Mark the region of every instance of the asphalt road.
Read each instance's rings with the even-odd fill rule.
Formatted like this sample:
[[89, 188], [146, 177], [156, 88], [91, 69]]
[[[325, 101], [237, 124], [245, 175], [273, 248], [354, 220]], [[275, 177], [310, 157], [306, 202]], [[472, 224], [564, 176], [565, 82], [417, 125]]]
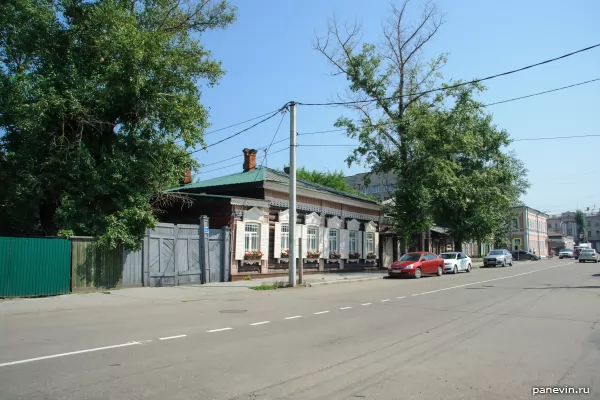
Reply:
[[[468, 273], [411, 280], [381, 280], [319, 287], [261, 292], [232, 288], [176, 288], [123, 290], [107, 294], [74, 295], [59, 298], [0, 302], [0, 399], [327, 399], [527, 399], [531, 398], [600, 399], [600, 264], [578, 264], [567, 259], [521, 263], [508, 268], [481, 269]], [[591, 394], [532, 395], [535, 387], [582, 388]]]

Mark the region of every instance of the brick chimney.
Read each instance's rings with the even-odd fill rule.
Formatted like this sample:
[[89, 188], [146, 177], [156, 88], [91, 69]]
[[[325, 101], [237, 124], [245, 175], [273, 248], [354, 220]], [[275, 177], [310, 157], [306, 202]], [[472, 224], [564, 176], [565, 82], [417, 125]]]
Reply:
[[244, 150], [243, 148], [244, 158], [243, 171], [246, 172], [253, 170], [256, 168], [256, 156], [257, 150], [253, 149], [249, 149], [245, 148]]
[[185, 185], [189, 184], [193, 182], [191, 171], [188, 167], [185, 171], [184, 176], [182, 180], [180, 180], [180, 185]]

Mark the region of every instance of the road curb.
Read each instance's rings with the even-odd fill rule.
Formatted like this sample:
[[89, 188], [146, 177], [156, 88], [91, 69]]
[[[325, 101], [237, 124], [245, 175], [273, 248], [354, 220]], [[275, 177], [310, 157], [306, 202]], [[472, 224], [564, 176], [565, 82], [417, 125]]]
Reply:
[[320, 282], [308, 283], [306, 284], [310, 287], [314, 286], [329, 285], [333, 284], [350, 283], [357, 282], [374, 280], [383, 279], [385, 275], [380, 275], [382, 276], [372, 277], [359, 278], [349, 279], [344, 279], [332, 281], [326, 281]]

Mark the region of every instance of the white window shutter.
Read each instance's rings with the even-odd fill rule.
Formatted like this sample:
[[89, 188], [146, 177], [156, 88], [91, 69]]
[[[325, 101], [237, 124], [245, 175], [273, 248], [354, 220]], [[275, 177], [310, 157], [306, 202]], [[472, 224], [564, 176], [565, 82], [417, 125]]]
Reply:
[[375, 253], [377, 260], [379, 257], [379, 235], [378, 231], [373, 233], [374, 237], [374, 253]]
[[235, 244], [235, 260], [244, 260], [245, 244], [245, 226], [244, 222], [240, 221], [236, 221]]
[[357, 244], [357, 249], [361, 259], [364, 258], [363, 251], [363, 240], [364, 232], [360, 231], [358, 231]]
[[365, 231], [366, 232], [362, 232], [362, 239], [363, 245], [362, 243], [363, 258], [365, 258], [366, 259], [369, 252], [368, 253], [367, 240], [367, 232]]
[[274, 237], [274, 257], [272, 258], [280, 258], [282, 250], [281, 245], [281, 223], [277, 222], [275, 222]]
[[305, 225], [301, 225], [302, 244], [303, 250], [302, 258], [306, 258], [307, 256], [307, 226]]
[[340, 248], [341, 258], [346, 260], [349, 256], [349, 231], [344, 229], [342, 229], [338, 232], [340, 232], [340, 239], [339, 237], [340, 245], [339, 243]]
[[321, 228], [323, 231], [323, 250], [322, 255], [323, 253], [323, 258], [328, 259], [329, 257], [330, 250], [329, 245], [329, 228]]
[[319, 227], [319, 228], [318, 249], [320, 253], [320, 257], [318, 258], [322, 258], [323, 257], [324, 247], [324, 230], [326, 230], [322, 227]]
[[269, 223], [268, 221], [266, 222], [261, 224], [261, 234], [260, 239], [261, 247], [261, 251], [263, 254], [262, 260], [268, 260], [269, 258]]

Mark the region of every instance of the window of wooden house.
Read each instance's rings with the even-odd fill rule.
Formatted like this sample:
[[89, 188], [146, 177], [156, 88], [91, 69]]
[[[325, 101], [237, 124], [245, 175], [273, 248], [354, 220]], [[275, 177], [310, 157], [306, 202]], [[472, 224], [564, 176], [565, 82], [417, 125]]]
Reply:
[[374, 233], [370, 232], [367, 232], [366, 235], [366, 252], [369, 253], [373, 253], [375, 252], [374, 247]]
[[250, 223], [245, 223], [245, 251], [247, 252], [256, 251], [260, 250], [259, 236], [260, 228], [260, 224]]
[[289, 224], [281, 224], [281, 251], [284, 252], [290, 248], [289, 245]]
[[319, 230], [318, 227], [313, 226], [309, 226], [308, 228], [307, 226], [307, 250], [310, 251], [318, 251], [318, 234]]
[[350, 253], [356, 253], [357, 251], [357, 231], [349, 231], [349, 243], [348, 248]]
[[329, 248], [330, 252], [339, 252], [339, 231], [336, 229], [330, 229], [329, 232]]

